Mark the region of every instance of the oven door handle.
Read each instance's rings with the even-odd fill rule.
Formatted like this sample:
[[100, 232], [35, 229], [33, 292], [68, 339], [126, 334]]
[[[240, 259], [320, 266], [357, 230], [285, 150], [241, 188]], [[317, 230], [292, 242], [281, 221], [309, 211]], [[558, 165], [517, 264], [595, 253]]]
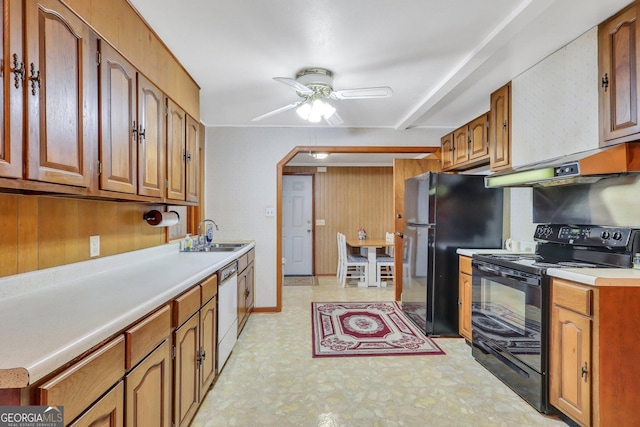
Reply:
[[490, 353], [500, 360], [516, 372], [525, 378], [529, 378], [530, 376], [528, 372], [521, 368], [515, 363], [507, 358], [499, 351], [494, 349], [482, 340], [477, 340], [475, 343], [478, 347], [486, 353]]
[[510, 274], [504, 271], [492, 268], [485, 265], [482, 265], [478, 264], [477, 267], [479, 270], [497, 275], [503, 277], [517, 280], [521, 280], [523, 279], [519, 276]]

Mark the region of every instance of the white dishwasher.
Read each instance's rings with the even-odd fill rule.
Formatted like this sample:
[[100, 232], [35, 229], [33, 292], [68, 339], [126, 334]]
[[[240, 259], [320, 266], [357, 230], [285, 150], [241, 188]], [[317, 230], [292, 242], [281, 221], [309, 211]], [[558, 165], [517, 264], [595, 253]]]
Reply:
[[238, 323], [237, 314], [238, 301], [237, 278], [237, 260], [221, 268], [219, 275], [220, 282], [218, 286], [218, 336], [217, 372], [220, 372], [229, 356], [237, 340]]

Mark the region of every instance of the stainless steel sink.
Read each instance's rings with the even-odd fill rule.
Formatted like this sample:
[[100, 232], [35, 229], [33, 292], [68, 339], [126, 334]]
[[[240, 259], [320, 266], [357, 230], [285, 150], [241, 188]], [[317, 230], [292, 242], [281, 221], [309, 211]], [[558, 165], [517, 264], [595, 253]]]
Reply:
[[249, 243], [222, 242], [217, 242], [206, 246], [200, 246], [193, 248], [188, 251], [185, 250], [184, 252], [234, 252], [240, 249]]

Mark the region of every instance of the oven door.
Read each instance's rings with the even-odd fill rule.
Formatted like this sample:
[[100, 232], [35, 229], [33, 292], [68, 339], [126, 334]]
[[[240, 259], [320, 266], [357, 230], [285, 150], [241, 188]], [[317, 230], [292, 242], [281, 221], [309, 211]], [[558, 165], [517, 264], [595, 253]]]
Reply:
[[546, 358], [541, 357], [544, 352], [542, 334], [543, 306], [543, 297], [542, 288], [543, 276], [537, 275], [474, 260], [472, 274], [472, 355], [483, 365], [541, 412], [546, 412]]

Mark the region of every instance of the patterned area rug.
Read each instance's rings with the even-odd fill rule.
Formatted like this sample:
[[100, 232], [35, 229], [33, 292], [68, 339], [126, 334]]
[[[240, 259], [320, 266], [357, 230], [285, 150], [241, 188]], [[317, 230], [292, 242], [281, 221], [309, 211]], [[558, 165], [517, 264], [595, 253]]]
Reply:
[[316, 276], [284, 276], [283, 286], [319, 286], [318, 280]]
[[387, 356], [412, 355], [437, 355], [445, 353], [431, 339], [425, 336], [405, 317], [399, 305], [395, 302], [312, 302], [312, 323], [313, 357]]

